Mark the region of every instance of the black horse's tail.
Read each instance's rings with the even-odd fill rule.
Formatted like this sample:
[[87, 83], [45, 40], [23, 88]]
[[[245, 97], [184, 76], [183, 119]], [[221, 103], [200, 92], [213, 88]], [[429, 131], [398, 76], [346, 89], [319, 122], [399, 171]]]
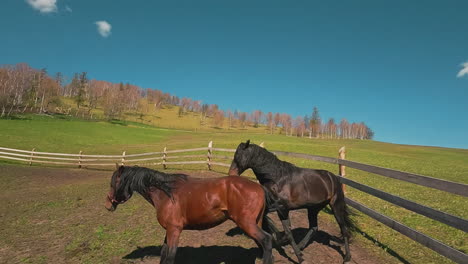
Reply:
[[342, 234], [351, 237], [351, 231], [358, 230], [354, 222], [350, 217], [354, 214], [346, 203], [343, 188], [343, 184], [339, 181], [339, 177], [331, 173], [334, 177], [338, 184], [336, 185], [335, 194], [333, 205], [333, 210], [338, 222], [342, 221], [346, 228], [347, 229], [343, 230], [344, 234]]

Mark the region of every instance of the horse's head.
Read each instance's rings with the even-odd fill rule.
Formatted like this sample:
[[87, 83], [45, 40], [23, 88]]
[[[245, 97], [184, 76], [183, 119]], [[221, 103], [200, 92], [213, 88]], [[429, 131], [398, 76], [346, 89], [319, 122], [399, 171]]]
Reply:
[[120, 166], [116, 163], [116, 170], [113, 174], [111, 179], [110, 188], [106, 198], [105, 206], [107, 210], [111, 211], [115, 211], [118, 205], [123, 203], [127, 201], [132, 195], [131, 190], [126, 186], [125, 181], [122, 176], [123, 172], [124, 172], [125, 168], [124, 166]]
[[252, 158], [254, 154], [253, 143], [251, 146], [250, 141], [251, 140], [247, 140], [246, 143], [240, 143], [238, 146], [234, 155], [234, 158], [231, 164], [229, 171], [229, 175], [232, 176], [238, 176], [243, 173], [243, 172], [249, 168], [249, 162]]

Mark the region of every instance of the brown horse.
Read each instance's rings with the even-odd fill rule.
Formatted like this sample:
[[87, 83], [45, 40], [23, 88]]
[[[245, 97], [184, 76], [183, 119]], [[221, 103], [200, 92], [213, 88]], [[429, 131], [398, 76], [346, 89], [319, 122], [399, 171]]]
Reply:
[[110, 190], [106, 199], [105, 207], [110, 211], [114, 211], [118, 205], [128, 200], [134, 192], [138, 192], [151, 204], [156, 208], [158, 221], [162, 227], [166, 229], [166, 234], [161, 253], [160, 263], [174, 263], [180, 234], [184, 229], [193, 230], [204, 230], [218, 225], [229, 219], [233, 221], [263, 249], [263, 263], [268, 264], [273, 263], [272, 250], [272, 236], [261, 229], [265, 206], [265, 194], [262, 186], [245, 178], [237, 177], [228, 177], [205, 179], [192, 178], [182, 174], [168, 174], [142, 167], [130, 167], [120, 166], [112, 175]]

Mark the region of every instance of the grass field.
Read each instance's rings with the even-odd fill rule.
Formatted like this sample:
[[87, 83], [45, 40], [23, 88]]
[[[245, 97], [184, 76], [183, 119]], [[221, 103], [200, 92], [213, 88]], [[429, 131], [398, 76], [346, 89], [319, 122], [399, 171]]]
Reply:
[[[264, 134], [262, 130], [228, 131], [190, 131], [170, 129], [163, 129], [131, 122], [89, 122], [68, 118], [37, 116], [25, 116], [24, 118], [9, 120], [0, 120], [0, 130], [1, 146], [24, 149], [35, 149], [39, 151], [77, 153], [81, 150], [89, 154], [120, 154], [124, 149], [129, 154], [150, 151], [159, 151], [166, 146], [170, 149], [175, 149], [206, 146], [211, 139], [216, 147], [235, 148], [239, 142], [249, 139], [256, 143], [265, 142], [266, 149], [306, 153], [335, 157], [340, 146], [346, 146], [348, 159], [355, 161], [468, 184], [468, 150], [398, 145], [372, 141], [311, 139]], [[468, 218], [468, 200], [462, 197], [347, 168], [347, 173], [349, 178], [357, 181], [463, 218]], [[450, 261], [380, 224], [373, 220], [359, 214], [354, 218], [367, 238], [356, 234], [356, 239], [365, 241], [368, 247], [381, 252], [390, 252], [399, 262], [420, 263], [450, 263]], [[348, 196], [413, 228], [423, 232], [460, 250], [468, 253], [468, 238], [465, 233], [387, 203], [348, 187]], [[14, 232], [27, 228], [27, 223], [20, 217], [22, 212], [35, 209], [23, 205], [10, 208], [7, 215], [17, 219], [11, 230], [2, 231], [4, 243], [8, 244], [16, 238]], [[326, 169], [336, 173], [336, 165], [298, 159], [287, 159], [299, 166]], [[1, 177], [0, 189], [12, 188], [18, 183], [11, 177]], [[55, 204], [52, 199], [47, 205], [36, 205], [42, 208], [76, 206], [76, 202]], [[86, 187], [75, 189], [71, 185], [69, 192], [86, 193]], [[197, 170], [205, 167], [187, 166], [183, 169]], [[106, 234], [106, 230], [94, 230], [97, 234], [101, 233]], [[83, 185], [93, 185], [93, 179]], [[103, 235], [103, 239], [114, 240]], [[215, 170], [226, 171], [224, 167]], [[331, 219], [331, 215], [324, 215]], [[2, 221], [8, 218], [2, 217]]]

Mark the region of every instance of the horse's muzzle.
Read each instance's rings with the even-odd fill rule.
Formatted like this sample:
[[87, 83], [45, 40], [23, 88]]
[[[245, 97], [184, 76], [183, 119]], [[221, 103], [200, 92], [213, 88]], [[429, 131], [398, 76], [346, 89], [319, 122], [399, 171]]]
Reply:
[[106, 209], [111, 212], [115, 211], [116, 210], [116, 206], [112, 205], [111, 207], [107, 207], [106, 205]]
[[112, 212], [115, 211], [118, 203], [108, 195], [106, 198], [105, 207], [108, 211]]

